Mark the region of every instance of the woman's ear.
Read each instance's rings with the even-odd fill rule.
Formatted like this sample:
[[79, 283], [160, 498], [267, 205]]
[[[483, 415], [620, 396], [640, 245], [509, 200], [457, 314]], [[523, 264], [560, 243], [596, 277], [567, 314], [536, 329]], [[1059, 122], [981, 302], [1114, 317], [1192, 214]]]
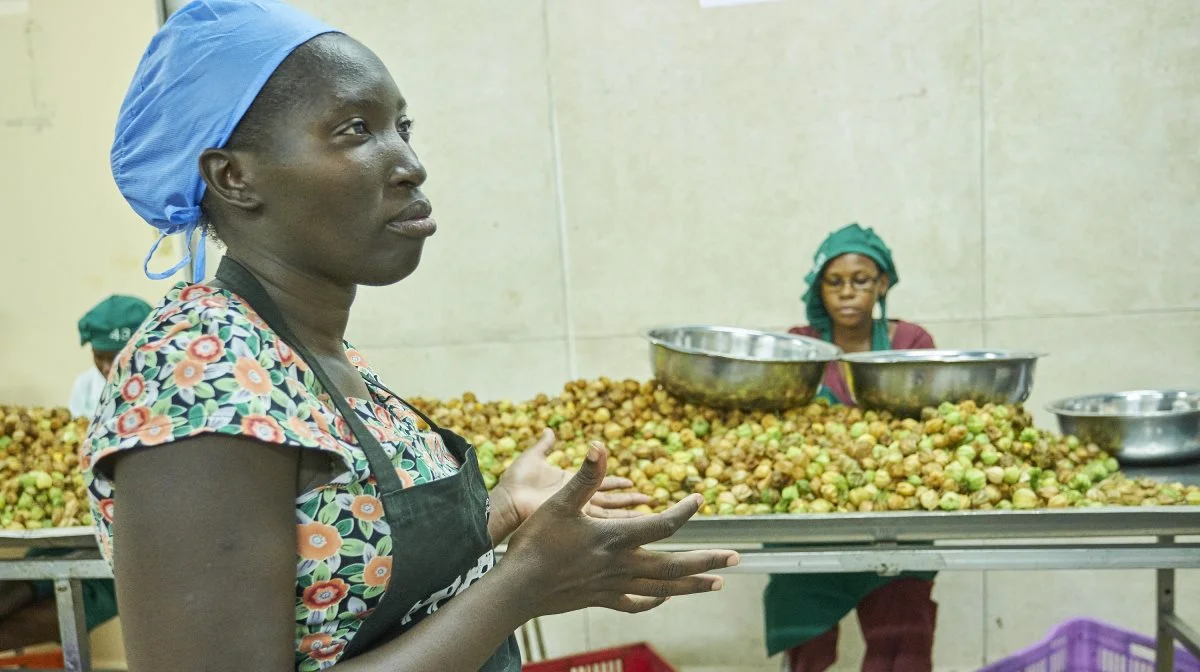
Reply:
[[890, 278], [885, 274], [881, 273], [878, 285], [877, 294], [877, 300], [882, 300], [886, 295], [890, 287]]
[[254, 189], [251, 161], [244, 153], [223, 149], [210, 148], [203, 151], [199, 160], [200, 172], [207, 185], [210, 197], [214, 197], [232, 207], [244, 210], [256, 210], [262, 203]]

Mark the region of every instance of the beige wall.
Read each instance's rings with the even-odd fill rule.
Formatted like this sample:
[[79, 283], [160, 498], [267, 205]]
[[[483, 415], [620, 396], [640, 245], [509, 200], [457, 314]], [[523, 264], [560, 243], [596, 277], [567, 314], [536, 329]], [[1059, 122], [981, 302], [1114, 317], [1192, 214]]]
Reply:
[[[648, 376], [642, 330], [660, 322], [693, 321], [779, 327], [802, 321], [798, 298], [812, 249], [829, 230], [854, 219], [876, 228], [894, 247], [904, 280], [893, 296], [893, 314], [923, 322], [944, 346], [1032, 348], [1052, 353], [1040, 366], [1034, 407], [1060, 395], [1142, 386], [1200, 385], [1200, 241], [1193, 232], [1200, 209], [1200, 0], [1051, 0], [794, 0], [702, 11], [695, 0], [451, 0], [431, 2], [304, 0], [300, 4], [346, 28], [382, 54], [409, 99], [441, 229], [416, 277], [394, 288], [363, 291], [351, 335], [395, 388], [412, 394], [522, 397], [556, 389], [571, 375]], [[0, 400], [57, 403], [86, 359], [73, 341], [73, 321], [99, 294], [120, 290], [150, 295], [164, 291], [139, 279], [138, 265], [151, 237], [113, 191], [105, 160], [115, 108], [155, 19], [151, 0], [96, 3], [32, 0], [28, 16], [0, 17], [0, 148], [0, 218], [4, 239], [3, 357]], [[1146, 632], [1153, 630], [1149, 572], [1010, 574], [942, 574], [938, 664], [963, 671], [1028, 645], [1069, 615], [1087, 614]], [[548, 620], [552, 654], [650, 638], [679, 665], [764, 671], [758, 578], [737, 577], [722, 596], [674, 601], [659, 613], [633, 618], [595, 611]], [[1200, 577], [1188, 573], [1181, 588], [1185, 614], [1200, 620]], [[862, 646], [853, 624], [843, 630], [848, 659]]]
[[0, 285], [6, 289], [0, 304], [0, 371], [0, 403], [65, 405], [74, 376], [92, 364], [89, 352], [79, 346], [75, 322], [96, 302], [115, 291], [153, 298], [163, 290], [140, 275], [141, 260], [154, 236], [121, 199], [108, 170], [108, 154], [116, 113], [129, 78], [157, 21], [151, 0], [128, 0], [98, 3], [69, 0], [33, 0], [23, 12], [20, 3], [0, 3]]
[[[88, 2], [76, 0], [32, 0], [28, 3], [0, 2], [0, 286], [5, 287], [0, 314], [0, 403], [65, 406], [74, 377], [91, 365], [90, 353], [79, 345], [75, 322], [90, 306], [111, 293], [127, 293], [152, 299], [162, 294], [163, 286], [144, 279], [140, 271], [142, 257], [154, 237], [118, 195], [108, 169], [108, 153], [117, 110], [132, 72], [158, 20], [151, 0]], [[111, 624], [95, 633], [94, 657], [100, 664], [122, 661], [118, 627]]]

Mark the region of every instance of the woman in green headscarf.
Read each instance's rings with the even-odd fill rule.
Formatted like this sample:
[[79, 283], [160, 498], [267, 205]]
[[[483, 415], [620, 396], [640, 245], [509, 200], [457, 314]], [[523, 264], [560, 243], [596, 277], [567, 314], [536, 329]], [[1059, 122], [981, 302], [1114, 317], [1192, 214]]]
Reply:
[[[150, 312], [151, 306], [140, 298], [113, 294], [92, 307], [77, 323], [81, 344], [91, 346], [94, 365], [75, 379], [67, 406], [73, 416], [91, 419], [96, 410], [100, 395], [115, 359]], [[49, 581], [0, 581], [0, 652], [59, 640], [59, 630], [53, 583]], [[82, 582], [82, 588], [87, 630], [91, 631], [117, 616], [117, 611], [114, 582], [109, 579], [90, 579]], [[25, 557], [58, 557], [71, 553], [71, 548], [34, 548]]]
[[73, 385], [68, 404], [69, 409], [73, 416], [91, 419], [97, 408], [101, 392], [104, 387], [116, 356], [151, 311], [151, 305], [136, 297], [113, 294], [97, 304], [80, 319], [77, 325], [82, 345], [91, 345], [94, 365], [78, 376]]
[[[931, 599], [933, 572], [915, 572], [886, 578], [876, 574], [772, 575], [764, 596], [768, 651], [770, 655], [785, 651], [785, 668], [791, 672], [821, 672], [836, 663], [839, 620], [856, 608], [867, 647], [862, 667], [863, 672], [926, 672], [932, 669], [932, 648], [937, 606]], [[887, 319], [886, 295], [900, 281], [890, 250], [872, 230], [852, 224], [831, 234], [816, 252], [804, 299], [808, 326], [793, 328], [790, 332], [834, 343], [846, 352], [934, 348], [931, 335], [917, 324]], [[847, 384], [838, 366], [830, 364], [819, 396], [833, 403], [854, 405]]]

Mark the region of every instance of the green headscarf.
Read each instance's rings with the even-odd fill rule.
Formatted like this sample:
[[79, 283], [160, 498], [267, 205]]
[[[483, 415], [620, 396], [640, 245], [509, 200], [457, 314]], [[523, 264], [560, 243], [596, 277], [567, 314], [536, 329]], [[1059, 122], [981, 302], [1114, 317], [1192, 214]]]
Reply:
[[105, 299], [88, 311], [77, 323], [82, 345], [91, 344], [95, 350], [114, 352], [121, 350], [130, 339], [133, 333], [149, 315], [152, 306], [142, 300], [132, 296], [114, 295]]
[[[890, 250], [879, 236], [870, 228], [865, 229], [855, 222], [827, 236], [814, 255], [812, 271], [805, 278], [808, 288], [802, 298], [806, 306], [806, 315], [809, 325], [818, 330], [823, 340], [832, 342], [832, 320], [824, 305], [820, 289], [822, 274], [828, 263], [845, 254], [859, 254], [872, 259], [889, 279], [889, 289], [900, 282]], [[872, 336], [872, 350], [890, 350], [890, 339], [888, 334], [886, 294], [879, 299], [882, 319], [875, 321]]]

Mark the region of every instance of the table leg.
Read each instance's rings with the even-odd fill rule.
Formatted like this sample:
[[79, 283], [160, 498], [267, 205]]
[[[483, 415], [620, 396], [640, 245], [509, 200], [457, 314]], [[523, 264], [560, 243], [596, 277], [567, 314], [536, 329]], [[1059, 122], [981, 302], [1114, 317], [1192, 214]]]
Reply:
[[55, 584], [56, 603], [65, 668], [69, 672], [90, 672], [91, 668], [90, 641], [86, 626], [83, 597], [82, 582], [76, 579], [56, 579]]
[[540, 619], [534, 618], [532, 622], [535, 637], [535, 641], [538, 648], [540, 660], [546, 660], [548, 657], [545, 641], [541, 626]]
[[[1175, 612], [1175, 571], [1171, 569], [1158, 569], [1156, 583], [1157, 602], [1156, 619], [1156, 668], [1158, 672], [1174, 672], [1175, 644], [1174, 636], [1168, 622]], [[1159, 542], [1170, 543], [1174, 541], [1174, 537], [1160, 537]]]
[[524, 657], [524, 663], [530, 663], [537, 661], [531, 645], [529, 630], [529, 624], [527, 623], [522, 625], [519, 629]]

